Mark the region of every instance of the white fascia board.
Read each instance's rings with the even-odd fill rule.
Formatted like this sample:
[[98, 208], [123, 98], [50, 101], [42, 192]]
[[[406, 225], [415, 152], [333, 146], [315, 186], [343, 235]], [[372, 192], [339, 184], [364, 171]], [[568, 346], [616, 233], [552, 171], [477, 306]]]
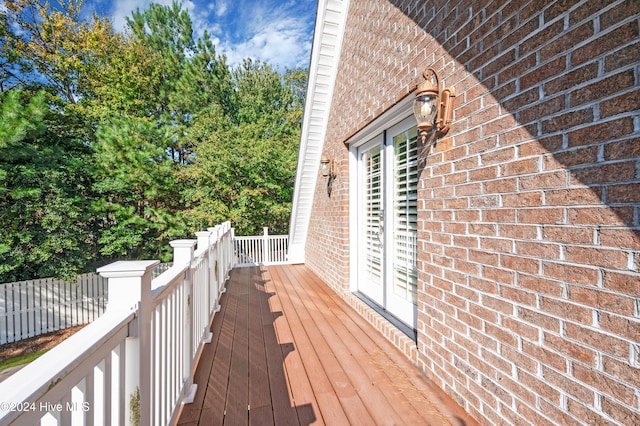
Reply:
[[302, 126], [289, 232], [289, 260], [295, 258], [298, 263], [304, 263], [304, 250], [320, 163], [340, 56], [349, 4], [349, 0], [319, 0], [318, 4], [309, 72], [307, 92]]

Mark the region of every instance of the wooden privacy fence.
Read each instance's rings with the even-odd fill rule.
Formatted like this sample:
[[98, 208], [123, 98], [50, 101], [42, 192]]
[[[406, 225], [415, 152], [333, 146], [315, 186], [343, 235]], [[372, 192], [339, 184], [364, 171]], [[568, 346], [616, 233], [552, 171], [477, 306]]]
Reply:
[[171, 242], [174, 252], [174, 265], [154, 279], [152, 274], [159, 261], [119, 261], [98, 269], [99, 274], [107, 279], [108, 302], [104, 314], [57, 346], [0, 383], [0, 425], [42, 424], [61, 425], [112, 424], [165, 425], [174, 423], [181, 403], [192, 401], [197, 386], [193, 383], [194, 367], [202, 345], [210, 340], [209, 326], [212, 316], [219, 308], [219, 299], [234, 261], [234, 250], [230, 222], [196, 233], [197, 240], [176, 240]]
[[[0, 284], [0, 345], [79, 325], [86, 324], [95, 320], [104, 313], [106, 306], [107, 280], [94, 272], [78, 276], [75, 280], [62, 280], [54, 278], [49, 278]], [[153, 270], [155, 277], [170, 268], [171, 263], [163, 263]]]

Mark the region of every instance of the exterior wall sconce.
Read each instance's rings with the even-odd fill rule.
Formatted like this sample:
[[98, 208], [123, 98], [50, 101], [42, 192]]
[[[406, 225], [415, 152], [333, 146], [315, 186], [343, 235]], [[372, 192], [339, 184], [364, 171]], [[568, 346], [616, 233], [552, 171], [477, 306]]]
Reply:
[[453, 105], [456, 91], [452, 88], [444, 88], [440, 91], [439, 76], [433, 67], [426, 67], [423, 73], [425, 81], [417, 87], [413, 108], [421, 138], [423, 143], [425, 142], [428, 134], [434, 127], [438, 133], [443, 134], [447, 133], [452, 123]]
[[320, 163], [321, 165], [321, 173], [323, 177], [328, 177], [333, 180], [337, 175], [337, 167], [334, 159], [330, 159], [326, 152], [323, 152]]

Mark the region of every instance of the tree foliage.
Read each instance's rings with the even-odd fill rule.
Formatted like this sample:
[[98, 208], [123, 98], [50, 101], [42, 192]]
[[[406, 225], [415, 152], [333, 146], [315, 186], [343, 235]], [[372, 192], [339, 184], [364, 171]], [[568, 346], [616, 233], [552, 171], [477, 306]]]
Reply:
[[95, 245], [95, 222], [88, 203], [91, 198], [90, 181], [85, 162], [91, 157], [88, 148], [63, 134], [57, 134], [46, 122], [56, 119], [54, 112], [48, 110], [43, 91], [29, 99], [28, 95], [17, 89], [0, 94], [0, 219], [4, 225], [0, 229], [0, 274], [4, 282], [40, 276], [65, 276], [81, 272], [93, 263], [97, 254], [92, 249]]
[[125, 34], [116, 33], [107, 19], [94, 15], [83, 21], [80, 0], [6, 0], [6, 13], [0, 16], [0, 216], [7, 225], [0, 233], [0, 281], [82, 272], [115, 259], [168, 258], [168, 240], [191, 237], [196, 230], [230, 219], [239, 235], [259, 232], [266, 225], [274, 232], [287, 232], [307, 72], [298, 69], [279, 72], [267, 64], [248, 59], [232, 70], [207, 33], [195, 38], [189, 14], [176, 2], [169, 6], [155, 4], [131, 14]]

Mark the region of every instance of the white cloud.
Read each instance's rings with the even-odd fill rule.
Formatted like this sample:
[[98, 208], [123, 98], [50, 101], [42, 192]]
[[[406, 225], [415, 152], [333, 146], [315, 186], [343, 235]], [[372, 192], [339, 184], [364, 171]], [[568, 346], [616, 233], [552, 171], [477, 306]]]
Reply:
[[[231, 2], [227, 0], [204, 1], [200, 0], [182, 0], [182, 5], [189, 13], [192, 20], [195, 38], [201, 37], [206, 29], [210, 35], [218, 53], [225, 54], [231, 67], [240, 64], [244, 58], [250, 57], [264, 61], [279, 68], [302, 66], [308, 65], [312, 37], [313, 13], [309, 13], [299, 2], [294, 10], [295, 3], [284, 3], [279, 0], [274, 1], [238, 0]], [[123, 31], [126, 27], [126, 18], [131, 16], [132, 12], [138, 8], [142, 11], [153, 2], [165, 5], [171, 5], [173, 0], [114, 0], [108, 12], [116, 31]], [[293, 14], [296, 8], [299, 15]], [[309, 4], [316, 3], [308, 0]]]
[[295, 14], [291, 4], [254, 2], [250, 4], [245, 3], [240, 6], [250, 6], [236, 9], [238, 15], [234, 26], [223, 33], [219, 32], [213, 32], [222, 42], [218, 45], [220, 52], [227, 55], [229, 64], [233, 66], [241, 63], [243, 59], [249, 57], [265, 61], [274, 66], [282, 69], [286, 67], [308, 66], [312, 37], [312, 24], [313, 14], [309, 12], [305, 15]]
[[244, 58], [250, 57], [265, 61], [277, 67], [291, 67], [307, 65], [309, 52], [311, 44], [310, 35], [306, 33], [304, 26], [294, 19], [286, 19], [267, 23], [252, 35], [248, 40], [235, 44], [227, 42], [221, 47], [231, 65], [240, 64]]

